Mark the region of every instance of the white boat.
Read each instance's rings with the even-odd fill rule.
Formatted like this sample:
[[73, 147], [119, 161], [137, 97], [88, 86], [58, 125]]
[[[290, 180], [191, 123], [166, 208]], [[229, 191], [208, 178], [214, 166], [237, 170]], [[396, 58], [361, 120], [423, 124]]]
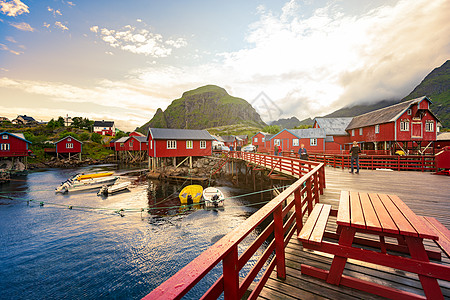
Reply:
[[218, 189], [214, 187], [209, 187], [203, 190], [203, 199], [206, 207], [223, 207], [225, 198], [223, 192]]
[[72, 178], [64, 182], [57, 188], [56, 188], [55, 192], [64, 193], [72, 191], [80, 191], [92, 189], [96, 189], [101, 187], [106, 184], [107, 186], [112, 185], [119, 179], [119, 176], [106, 176], [104, 177], [91, 178], [82, 180], [75, 180]]
[[128, 186], [132, 183], [128, 181], [127, 182], [123, 182], [115, 184], [110, 186], [104, 185], [102, 186], [98, 193], [98, 195], [107, 195], [122, 191], [128, 189]]

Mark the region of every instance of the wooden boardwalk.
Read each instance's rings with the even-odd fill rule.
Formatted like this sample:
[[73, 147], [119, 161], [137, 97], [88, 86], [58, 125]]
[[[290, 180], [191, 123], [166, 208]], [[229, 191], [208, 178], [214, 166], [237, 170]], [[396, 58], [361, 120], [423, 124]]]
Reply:
[[[418, 215], [435, 217], [448, 228], [450, 228], [450, 177], [434, 175], [428, 173], [400, 171], [382, 171], [360, 170], [360, 174], [350, 174], [347, 169], [326, 168], [326, 189], [320, 199], [321, 203], [331, 204], [333, 208], [337, 209], [341, 190], [372, 192], [397, 195]], [[304, 250], [295, 233], [286, 249], [286, 255], [287, 275], [285, 280], [277, 279], [276, 271], [273, 272], [261, 293], [259, 299], [383, 299], [380, 297], [349, 288], [332, 285], [316, 278], [301, 274], [300, 267], [301, 263], [325, 269], [329, 269], [332, 259], [331, 255], [314, 251]], [[353, 260], [348, 260], [343, 275], [348, 275], [421, 295], [424, 295], [417, 275], [394, 269]], [[444, 297], [450, 300], [450, 282], [439, 281]], [[335, 217], [330, 217], [327, 227], [327, 231], [336, 231]], [[433, 242], [426, 240], [426, 249], [438, 251], [440, 250]], [[450, 266], [450, 259], [442, 252], [442, 263]]]

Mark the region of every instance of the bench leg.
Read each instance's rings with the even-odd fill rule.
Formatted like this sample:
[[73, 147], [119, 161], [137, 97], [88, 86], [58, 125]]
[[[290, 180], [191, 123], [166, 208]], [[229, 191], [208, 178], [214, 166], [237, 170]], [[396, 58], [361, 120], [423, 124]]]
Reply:
[[[423, 275], [419, 275], [420, 280], [427, 299], [444, 299], [439, 285], [437, 279]], [[411, 257], [420, 261], [429, 262], [427, 253], [426, 252], [421, 238], [406, 236], [405, 241], [409, 249]]]
[[[332, 284], [339, 285], [347, 259], [348, 258], [335, 255], [330, 268], [326, 281]], [[350, 246], [352, 245], [355, 234], [355, 229], [348, 227], [342, 227], [341, 234], [339, 238], [339, 245]]]

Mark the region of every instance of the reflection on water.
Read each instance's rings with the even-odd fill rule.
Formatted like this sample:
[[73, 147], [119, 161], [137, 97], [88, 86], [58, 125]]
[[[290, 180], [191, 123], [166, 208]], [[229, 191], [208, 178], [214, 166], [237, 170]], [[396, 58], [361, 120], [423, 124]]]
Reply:
[[[250, 191], [227, 186], [218, 186], [226, 195], [225, 208], [205, 210], [199, 206], [192, 209], [181, 208], [177, 193], [183, 188], [183, 182], [176, 184], [150, 180], [142, 180], [135, 176], [123, 175], [123, 181], [132, 181], [131, 190], [106, 197], [96, 196], [97, 190], [55, 195], [54, 190], [60, 183], [78, 172], [96, 172], [117, 168], [109, 165], [76, 169], [51, 169], [33, 172], [27, 176], [17, 178], [8, 184], [0, 185], [0, 284], [3, 299], [23, 299], [27, 298], [48, 299], [76, 298], [91, 299], [105, 298], [124, 299], [135, 299], [144, 296], [237, 226], [260, 206], [247, 207], [243, 205], [262, 201], [260, 195], [236, 197]], [[220, 272], [220, 266], [188, 294], [186, 298], [197, 299], [200, 292], [205, 292], [204, 287], [213, 283]], [[127, 170], [115, 170], [121, 174]], [[118, 214], [122, 209], [124, 218]]]

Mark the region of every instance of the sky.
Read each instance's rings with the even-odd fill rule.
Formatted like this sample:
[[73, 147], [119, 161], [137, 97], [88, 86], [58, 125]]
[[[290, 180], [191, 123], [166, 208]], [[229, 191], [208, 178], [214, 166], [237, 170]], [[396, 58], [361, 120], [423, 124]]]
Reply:
[[158, 108], [164, 109], [186, 91], [210, 84], [225, 88], [230, 95], [245, 99], [254, 106], [266, 122], [294, 116], [301, 120], [310, 117], [322, 116], [348, 105], [405, 97], [435, 68], [443, 64], [450, 56], [450, 0], [444, 0], [309, 0], [297, 1], [266, 0], [192, 1], [110, 0], [0, 0], [0, 116], [12, 119], [24, 114], [45, 121], [62, 116], [83, 117], [95, 120], [112, 120], [120, 130], [131, 131], [150, 120]]

